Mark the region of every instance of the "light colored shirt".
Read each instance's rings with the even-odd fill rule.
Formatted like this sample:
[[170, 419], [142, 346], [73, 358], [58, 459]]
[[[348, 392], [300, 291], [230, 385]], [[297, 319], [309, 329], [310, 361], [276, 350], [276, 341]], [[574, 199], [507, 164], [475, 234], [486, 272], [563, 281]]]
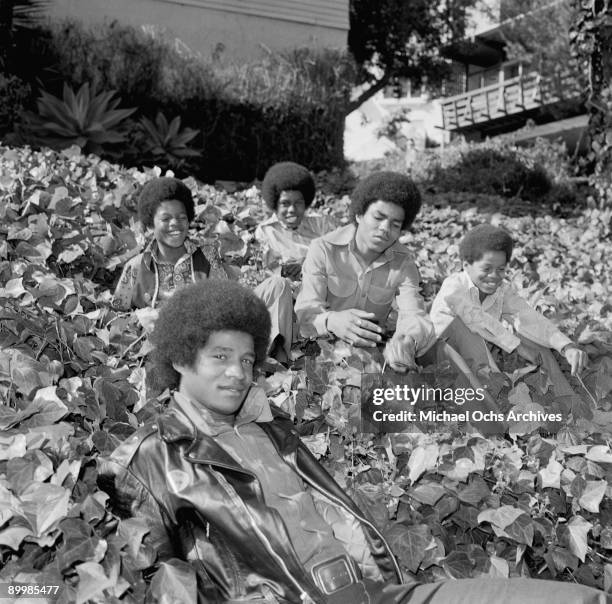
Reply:
[[273, 269], [281, 264], [292, 263], [302, 263], [313, 240], [327, 233], [335, 228], [335, 224], [331, 217], [313, 214], [305, 215], [297, 229], [291, 229], [284, 226], [275, 214], [256, 227], [255, 238], [263, 244], [264, 252], [263, 262], [265, 267]]
[[356, 309], [374, 313], [379, 326], [392, 328], [392, 320], [388, 323], [394, 300], [397, 306], [396, 333], [410, 336], [415, 340], [417, 353], [425, 351], [435, 337], [431, 321], [425, 310], [419, 284], [419, 274], [411, 252], [397, 241], [365, 268], [355, 253], [355, 240], [356, 226], [352, 224], [340, 228], [314, 241], [311, 245], [302, 268], [302, 289], [297, 298], [295, 308], [302, 335], [306, 337], [328, 336], [326, 324], [329, 312]]
[[437, 336], [441, 337], [454, 318], [458, 316], [471, 331], [480, 335], [486, 340], [497, 345], [507, 352], [513, 351], [520, 343], [519, 334], [543, 346], [559, 351], [572, 342], [548, 319], [529, 305], [509, 283], [503, 282], [496, 291], [481, 302], [479, 298], [479, 291], [466, 272], [462, 271], [446, 278], [433, 302], [430, 314]]

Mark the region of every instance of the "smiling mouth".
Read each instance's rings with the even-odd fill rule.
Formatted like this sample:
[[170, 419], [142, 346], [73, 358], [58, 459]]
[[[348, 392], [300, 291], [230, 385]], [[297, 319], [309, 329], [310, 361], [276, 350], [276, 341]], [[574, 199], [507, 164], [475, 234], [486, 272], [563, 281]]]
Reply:
[[226, 391], [232, 394], [241, 394], [243, 393], [245, 389], [240, 387], [228, 386], [220, 386], [219, 389], [222, 390]]

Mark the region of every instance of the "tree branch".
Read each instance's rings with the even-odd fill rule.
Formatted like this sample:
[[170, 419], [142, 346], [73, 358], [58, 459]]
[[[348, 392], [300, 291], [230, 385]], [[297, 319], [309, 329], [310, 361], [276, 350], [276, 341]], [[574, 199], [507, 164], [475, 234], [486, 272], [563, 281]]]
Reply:
[[390, 80], [389, 74], [385, 73], [382, 78], [376, 81], [372, 86], [365, 90], [354, 100], [349, 103], [346, 112], [347, 115], [361, 106], [365, 102], [371, 98], [388, 84]]

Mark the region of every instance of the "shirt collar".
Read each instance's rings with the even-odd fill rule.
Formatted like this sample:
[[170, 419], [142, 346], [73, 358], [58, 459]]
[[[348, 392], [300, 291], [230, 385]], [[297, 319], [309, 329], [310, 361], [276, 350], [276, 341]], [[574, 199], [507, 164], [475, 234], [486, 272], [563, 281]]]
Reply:
[[[356, 223], [353, 223], [339, 228], [324, 236], [324, 239], [333, 245], [340, 246], [349, 246], [350, 251], [354, 252], [354, 239], [357, 227]], [[391, 259], [393, 255], [397, 253], [406, 255], [408, 251], [404, 245], [396, 241], [380, 255], [387, 259]]]
[[463, 270], [460, 274], [460, 277], [475, 301], [476, 299], [479, 303], [488, 307], [496, 301], [500, 295], [503, 295], [503, 291], [505, 287], [505, 283], [503, 281], [493, 294], [487, 295], [482, 302], [480, 300], [478, 287], [472, 281], [467, 271]]
[[260, 224], [263, 226], [277, 226], [288, 232], [294, 232], [303, 230], [309, 223], [311, 219], [308, 213], [304, 214], [303, 218], [299, 225], [296, 229], [292, 229], [285, 227], [278, 217], [276, 213], [274, 213]]
[[182, 412], [199, 431], [210, 436], [214, 436], [253, 422], [267, 422], [272, 421], [273, 417], [265, 392], [260, 387], [254, 386], [249, 391], [237, 415], [224, 417], [212, 413], [207, 409], [194, 403], [182, 393], [176, 391], [174, 398], [176, 404]]
[[[154, 237], [146, 246], [143, 251], [143, 261], [148, 268], [151, 268], [152, 262], [159, 263], [158, 256], [159, 249], [158, 248], [157, 240]], [[186, 252], [186, 255], [191, 256], [198, 248], [197, 244], [188, 237], [185, 240], [184, 244]]]

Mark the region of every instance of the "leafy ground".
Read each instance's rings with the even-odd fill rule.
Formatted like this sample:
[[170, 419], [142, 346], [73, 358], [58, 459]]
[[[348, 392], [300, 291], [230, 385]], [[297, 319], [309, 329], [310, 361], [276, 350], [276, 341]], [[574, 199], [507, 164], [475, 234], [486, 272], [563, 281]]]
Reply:
[[[591, 367], [574, 386], [583, 399], [564, 408], [571, 420], [552, 438], [537, 424], [513, 424], [507, 438], [466, 435], [453, 426], [443, 433], [376, 436], [353, 431], [362, 371], [380, 371], [379, 359], [326, 343], [321, 351], [296, 350], [294, 366], [261, 380], [272, 401], [294, 415], [306, 442], [342, 484], [377, 517], [405, 568], [420, 580], [489, 576], [530, 576], [578, 582], [610, 590], [612, 582], [612, 273], [610, 269], [612, 212], [592, 210], [564, 218], [551, 217], [540, 208], [525, 216], [504, 215], [499, 199], [464, 195], [431, 196], [407, 241], [417, 255], [427, 299], [431, 299], [444, 277], [458, 266], [457, 242], [465, 229], [486, 219], [506, 226], [518, 239], [510, 278], [525, 296], [590, 351]], [[144, 411], [144, 356], [147, 346], [137, 315], [116, 312], [110, 305], [110, 290], [121, 266], [144, 239], [134, 228], [134, 192], [155, 173], [123, 169], [74, 150], [59, 153], [0, 148], [0, 399], [0, 579], [63, 585], [63, 602], [138, 602], [180, 591], [180, 575], [176, 568], [164, 564], [147, 587], [140, 572], [153, 564], [156, 553], [147, 545], [147, 527], [133, 520], [119, 521], [106, 509], [107, 496], [96, 488], [96, 457], [108, 453], [137, 427]], [[194, 237], [219, 240], [242, 281], [252, 285], [265, 277], [251, 233], [265, 211], [256, 188], [231, 194], [188, 180], [198, 200]], [[553, 400], [536, 368], [515, 371], [509, 358], [505, 373], [483, 377], [502, 406], [547, 407], [564, 404]], [[346, 218], [347, 198], [319, 195], [321, 210]], [[424, 369], [434, 379], [454, 380], [444, 365]]]

